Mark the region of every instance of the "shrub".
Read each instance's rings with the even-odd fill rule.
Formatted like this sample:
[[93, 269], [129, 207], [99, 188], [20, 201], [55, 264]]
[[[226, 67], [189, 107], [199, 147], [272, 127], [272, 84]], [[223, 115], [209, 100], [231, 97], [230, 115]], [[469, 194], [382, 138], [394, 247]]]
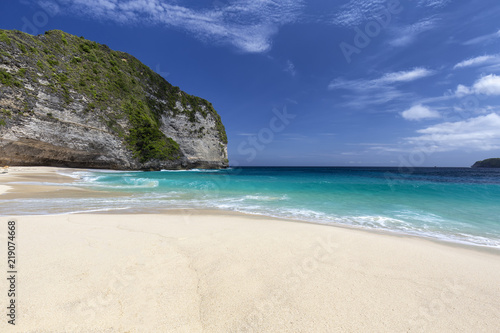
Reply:
[[12, 112], [9, 110], [3, 109], [2, 108], [1, 113], [9, 118], [12, 118]]
[[98, 62], [98, 60], [96, 56], [94, 54], [90, 53], [85, 57], [85, 58], [90, 61], [93, 62]]
[[90, 49], [89, 45], [85, 44], [80, 44], [79, 46], [80, 50], [86, 53], [90, 53], [91, 49]]
[[47, 57], [47, 62], [50, 64], [48, 65], [55, 66], [59, 64], [59, 63], [55, 56], [53, 55], [51, 55]]
[[18, 81], [14, 79], [14, 78], [11, 74], [6, 71], [2, 69], [0, 69], [0, 83], [6, 86], [15, 86], [20, 87], [22, 86], [21, 82]]
[[26, 54], [27, 52], [27, 50], [24, 44], [19, 44], [18, 42], [18, 48], [23, 52], [21, 53]]
[[5, 32], [6, 31], [2, 31], [1, 33], [0, 31], [0, 42], [3, 42], [8, 44], [10, 43], [10, 39]]
[[82, 59], [80, 57], [74, 56], [70, 62], [72, 64], [76, 64], [81, 63]]

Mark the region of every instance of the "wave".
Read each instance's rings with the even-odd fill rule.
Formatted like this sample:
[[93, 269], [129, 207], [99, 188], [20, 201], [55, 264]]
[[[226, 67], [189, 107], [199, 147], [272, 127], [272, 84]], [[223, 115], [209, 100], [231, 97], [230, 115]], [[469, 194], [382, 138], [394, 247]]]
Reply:
[[78, 210], [66, 212], [49, 214], [52, 215], [56, 215], [75, 214], [84, 214], [88, 213], [107, 212], [111, 212], [115, 211], [128, 210], [132, 208], [133, 207], [119, 207], [115, 208], [99, 208], [84, 210]]
[[287, 200], [289, 196], [285, 195], [279, 196], [275, 196], [255, 195], [246, 195], [241, 199], [246, 200], [266, 201], [276, 201]]
[[247, 214], [258, 215], [276, 218], [338, 226], [346, 226], [363, 229], [383, 231], [403, 235], [414, 236], [443, 241], [475, 246], [496, 248], [500, 249], [500, 239], [494, 235], [487, 237], [471, 234], [454, 232], [441, 225], [441, 229], [437, 228], [430, 228], [425, 225], [419, 227], [412, 223], [407, 221], [390, 217], [377, 215], [351, 216], [335, 216], [326, 213], [308, 209], [295, 209], [277, 208], [273, 209], [262, 205], [235, 205], [243, 200], [239, 199], [225, 200], [221, 202], [204, 203], [198, 202], [197, 208], [212, 208], [224, 210], [228, 210]]
[[[381, 215], [336, 215], [312, 209], [277, 206], [269, 206], [268, 203], [286, 199], [287, 198], [258, 195], [245, 195], [237, 197], [227, 197], [221, 198], [193, 196], [183, 192], [173, 191], [169, 192], [136, 194], [131, 196], [121, 197], [78, 199], [59, 198], [22, 200], [21, 206], [16, 207], [15, 212], [24, 211], [24, 215], [47, 214], [71, 214], [101, 212], [120, 210], [127, 210], [146, 213], [160, 209], [183, 209], [187, 208], [198, 209], [217, 209], [290, 220], [340, 226], [347, 226], [364, 229], [384, 231], [404, 235], [415, 236], [463, 244], [495, 248], [500, 248], [500, 238], [493, 234], [487, 236], [478, 234], [460, 231], [451, 227], [442, 219], [438, 217], [433, 220], [422, 221], [420, 225], [402, 218], [398, 218]], [[12, 207], [7, 200], [0, 200], [0, 213], [7, 209], [7, 214], [13, 214]], [[146, 183], [141, 186], [154, 186]], [[428, 220], [433, 216], [427, 216]], [[416, 212], [413, 217], [418, 216]]]
[[162, 172], [194, 172], [213, 173], [218, 173], [229, 169], [195, 169], [177, 170], [169, 170], [163, 169], [159, 171]]
[[[23, 211], [25, 215], [56, 212], [78, 213], [120, 210], [131, 210], [135, 212], [148, 212], [166, 209], [192, 208], [197, 209], [219, 209], [292, 220], [384, 231], [413, 236], [423, 237], [471, 245], [500, 248], [500, 233], [496, 219], [484, 214], [498, 212], [496, 203], [475, 203], [469, 200], [469, 185], [462, 192], [468, 196], [458, 196], [457, 192], [433, 183], [419, 192], [401, 192], [401, 196], [396, 197], [393, 192], [384, 192], [379, 185], [367, 180], [352, 177], [321, 180], [320, 184], [329, 184], [329, 186], [316, 187], [318, 183], [317, 175], [280, 178], [283, 171], [258, 173], [253, 169], [247, 174], [217, 182], [219, 175], [203, 175], [203, 173], [219, 173], [225, 170], [192, 169], [188, 170], [161, 170], [165, 172], [185, 173], [181, 175], [122, 171], [79, 171], [63, 174], [77, 180], [76, 186], [118, 193], [122, 192], [127, 194], [108, 197], [32, 199], [21, 199], [14, 209], [10, 201], [0, 200], [0, 213], [17, 213]], [[457, 203], [464, 206], [464, 214], [450, 214], [442, 207], [455, 207]], [[490, 190], [489, 198], [497, 196], [499, 192], [496, 186]], [[76, 184], [36, 183], [37, 185], [62, 186]], [[438, 193], [440, 198], [447, 199], [441, 206], [435, 204]], [[363, 184], [363, 192], [359, 189], [358, 184]], [[442, 193], [449, 196], [449, 201]], [[420, 200], [409, 200], [415, 197]], [[335, 187], [341, 181], [341, 186]]]

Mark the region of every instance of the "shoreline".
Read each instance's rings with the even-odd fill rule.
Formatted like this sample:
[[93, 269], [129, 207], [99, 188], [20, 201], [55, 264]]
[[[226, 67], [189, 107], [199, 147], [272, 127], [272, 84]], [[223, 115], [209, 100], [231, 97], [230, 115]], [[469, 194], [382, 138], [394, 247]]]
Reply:
[[8, 191], [12, 189], [12, 187], [11, 186], [1, 185], [0, 186], [0, 195], [7, 193]]
[[[484, 245], [478, 245], [458, 242], [429, 237], [406, 234], [402, 232], [380, 229], [370, 228], [345, 224], [331, 224], [302, 220], [297, 220], [257, 214], [221, 209], [178, 208], [160, 209], [153, 211], [127, 211], [127, 209], [119, 209], [98, 211], [86, 213], [84, 212], [53, 214], [46, 214], [55, 216], [64, 215], [80, 215], [84, 214], [93, 215], [137, 215], [141, 216], [152, 215], [176, 215], [186, 213], [190, 215], [207, 216], [231, 216], [251, 219], [280, 221], [286, 223], [296, 223], [310, 225], [318, 225], [326, 227], [345, 229], [372, 234], [400, 238], [416, 239], [454, 248], [461, 248], [474, 251], [486, 252], [491, 254], [500, 255], [500, 248], [497, 248]], [[35, 215], [26, 215], [30, 217]]]
[[[78, 196], [87, 193], [91, 193], [98, 196], [105, 196], [105, 192], [100, 192], [76, 186], [76, 179], [64, 173], [83, 172], [91, 172], [91, 169], [85, 169], [53, 167], [30, 167], [21, 166], [17, 167], [10, 167], [8, 172], [0, 175], [0, 182], [5, 182], [10, 185], [1, 185], [5, 186], [3, 192], [0, 187], [0, 199], [5, 199], [9, 200], [13, 199], [30, 198], [34, 196], [43, 194], [43, 196], [48, 197], [58, 194], [61, 196]], [[68, 184], [75, 184], [75, 186], [68, 186]], [[42, 184], [44, 183], [50, 183], [50, 185]], [[36, 183], [36, 185], [30, 184], [31, 183]]]
[[[197, 214], [231, 215], [254, 218], [269, 219], [290, 223], [302, 223], [347, 229], [396, 237], [411, 238], [419, 239], [449, 246], [500, 254], [500, 248], [457, 241], [422, 235], [416, 235], [393, 230], [380, 229], [340, 223], [327, 223], [287, 218], [262, 214], [210, 208], [177, 208], [167, 209], [159, 208], [152, 210], [141, 210], [126, 208], [107, 209], [92, 211], [67, 212], [43, 214], [39, 216], [49, 215], [88, 214], [139, 215], [170, 214], [174, 214], [188, 210]], [[98, 191], [76, 186], [39, 185], [35, 186], [27, 184], [11, 184], [9, 185], [0, 185], [0, 199], [15, 199], [30, 198], [43, 192], [43, 197], [61, 196], [78, 197], [88, 195], [102, 198], [119, 196], [129, 196], [125, 193]], [[41, 167], [19, 166], [10, 168], [7, 174], [0, 174], [0, 181], [5, 180], [9, 182], [20, 182], [39, 181], [40, 177], [44, 177], [47, 183], [76, 184], [77, 178], [69, 176], [68, 173], [79, 172], [107, 172], [111, 170], [55, 167]], [[38, 216], [38, 214], [33, 214], [25, 216]]]

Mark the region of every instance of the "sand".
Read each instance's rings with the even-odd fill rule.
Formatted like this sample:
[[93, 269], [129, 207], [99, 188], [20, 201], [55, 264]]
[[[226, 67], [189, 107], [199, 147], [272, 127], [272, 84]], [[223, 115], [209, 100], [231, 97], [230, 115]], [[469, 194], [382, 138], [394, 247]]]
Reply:
[[[87, 171], [83, 169], [74, 169], [47, 167], [10, 167], [6, 173], [0, 173], [0, 194], [2, 199], [9, 199], [28, 198], [39, 195], [47, 197], [54, 196], [67, 196], [84, 195], [84, 192], [91, 192], [90, 190], [76, 187], [68, 187], [67, 184], [73, 183], [75, 179], [69, 176], [72, 172], [79, 171]], [[58, 187], [56, 184], [62, 184]]]
[[[439, 243], [423, 239], [215, 211], [184, 210], [161, 214], [88, 214], [0, 217], [0, 238], [4, 246], [7, 236], [7, 221], [15, 219], [17, 226], [17, 308], [16, 326], [8, 325], [5, 313], [0, 323], [0, 332], [500, 332], [500, 256], [499, 252]], [[4, 277], [0, 281], [0, 303], [6, 314], [8, 281]], [[0, 259], [6, 273], [6, 247], [1, 246]]]

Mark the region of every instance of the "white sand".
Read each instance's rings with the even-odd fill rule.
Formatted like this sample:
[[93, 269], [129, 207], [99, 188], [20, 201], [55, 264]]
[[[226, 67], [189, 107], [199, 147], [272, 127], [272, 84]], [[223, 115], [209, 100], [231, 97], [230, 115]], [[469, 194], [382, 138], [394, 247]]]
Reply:
[[[2, 199], [7, 199], [28, 198], [41, 195], [47, 197], [55, 193], [60, 193], [70, 196], [79, 195], [84, 195], [84, 192], [93, 192], [87, 189], [67, 186], [76, 180], [68, 175], [78, 171], [88, 171], [84, 169], [77, 169], [46, 167], [10, 167], [8, 173], [0, 173], [0, 195], [3, 195]], [[48, 183], [52, 185], [45, 185], [42, 183]], [[61, 184], [61, 186], [57, 186], [53, 184]]]
[[9, 186], [4, 185], [0, 185], [0, 195], [4, 194], [5, 193], [12, 188]]
[[[184, 213], [155, 215], [73, 215], [17, 217], [19, 250], [18, 315], [16, 329], [8, 328], [5, 317], [0, 324], [0, 331], [35, 332], [425, 332], [500, 332], [500, 258], [499, 254], [444, 245], [420, 239], [393, 236], [333, 227], [221, 213], [186, 211]], [[6, 303], [7, 280], [1, 279], [0, 301]], [[5, 239], [6, 219], [2, 218], [1, 236]]]

